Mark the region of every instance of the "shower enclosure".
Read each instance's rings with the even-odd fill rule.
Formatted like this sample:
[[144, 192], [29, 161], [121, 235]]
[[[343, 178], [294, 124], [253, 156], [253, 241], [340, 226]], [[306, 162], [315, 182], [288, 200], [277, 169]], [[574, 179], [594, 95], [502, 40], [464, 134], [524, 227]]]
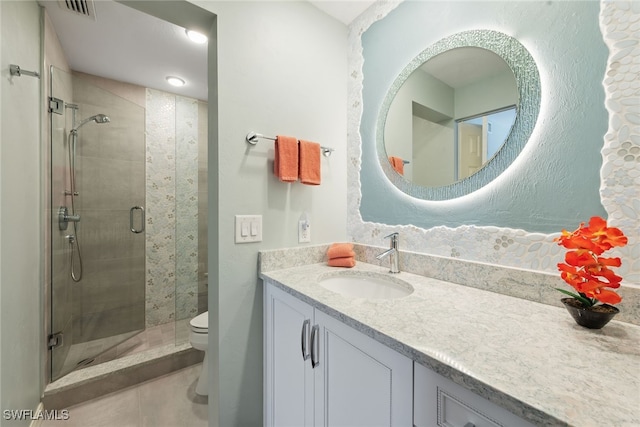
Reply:
[[[189, 320], [207, 309], [207, 109], [207, 102], [81, 73], [70, 73], [51, 67], [51, 74], [51, 243], [51, 310], [50, 349], [52, 382], [78, 368], [166, 345], [174, 346], [188, 343]], [[112, 88], [122, 97], [100, 87]]]
[[51, 300], [49, 349], [52, 381], [80, 368], [156, 347], [188, 343], [189, 320], [207, 309], [207, 108], [207, 102], [81, 73], [69, 73], [51, 66], [51, 148], [51, 212], [50, 237], [51, 282], [49, 292]]
[[90, 362], [99, 354], [145, 329], [145, 226], [144, 217], [145, 195], [145, 112], [144, 108], [61, 70], [51, 67], [51, 159], [51, 196], [53, 211], [51, 227], [52, 266], [51, 311], [51, 380], [56, 379]]

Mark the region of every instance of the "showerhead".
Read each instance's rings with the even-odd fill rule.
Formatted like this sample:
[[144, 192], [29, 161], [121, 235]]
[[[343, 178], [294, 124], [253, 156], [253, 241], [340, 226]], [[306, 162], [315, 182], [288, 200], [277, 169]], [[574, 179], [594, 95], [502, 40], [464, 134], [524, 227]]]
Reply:
[[106, 123], [110, 123], [110, 118], [107, 116], [103, 114], [97, 114], [86, 119], [79, 123], [76, 127], [71, 130], [71, 133], [77, 133], [78, 129], [87, 123], [92, 122], [92, 121], [98, 124]]
[[106, 123], [110, 122], [110, 118], [107, 116], [103, 114], [100, 114], [93, 116], [93, 120], [94, 119], [96, 123]]

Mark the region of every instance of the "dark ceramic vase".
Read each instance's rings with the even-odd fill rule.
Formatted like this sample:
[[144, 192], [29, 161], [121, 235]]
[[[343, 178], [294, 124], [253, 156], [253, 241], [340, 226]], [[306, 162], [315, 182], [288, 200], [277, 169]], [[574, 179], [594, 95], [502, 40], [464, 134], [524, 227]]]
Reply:
[[600, 329], [606, 325], [619, 311], [616, 307], [605, 304], [603, 304], [611, 310], [608, 312], [595, 311], [589, 308], [582, 307], [580, 303], [575, 298], [562, 298], [561, 301], [577, 323], [584, 327], [592, 329]]

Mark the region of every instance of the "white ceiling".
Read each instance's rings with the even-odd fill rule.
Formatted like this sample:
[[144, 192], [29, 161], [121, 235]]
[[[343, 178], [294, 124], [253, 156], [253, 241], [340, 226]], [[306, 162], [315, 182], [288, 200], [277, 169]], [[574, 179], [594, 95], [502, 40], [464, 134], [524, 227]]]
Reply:
[[420, 67], [424, 71], [455, 89], [477, 82], [496, 75], [510, 71], [510, 69], [506, 62], [498, 55], [486, 49], [474, 47], [463, 47], [449, 50], [430, 59]]
[[347, 25], [349, 24], [366, 9], [376, 1], [374, 0], [353, 0], [349, 1], [333, 0], [309, 0], [314, 6]]
[[[61, 7], [57, 0], [38, 0], [46, 9], [65, 53], [71, 69], [82, 72], [200, 99], [207, 100], [207, 46], [195, 44], [188, 40], [183, 28], [110, 0], [94, 1], [96, 19], [79, 15]], [[350, 1], [316, 0], [310, 3], [347, 25], [375, 1], [355, 0]], [[170, 75], [178, 76], [188, 83], [181, 88], [169, 86], [165, 78]]]

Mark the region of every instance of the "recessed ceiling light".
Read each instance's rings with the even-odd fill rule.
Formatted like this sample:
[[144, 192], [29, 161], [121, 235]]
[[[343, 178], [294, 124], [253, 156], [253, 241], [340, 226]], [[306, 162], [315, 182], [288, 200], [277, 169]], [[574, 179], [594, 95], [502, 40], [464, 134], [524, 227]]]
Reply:
[[186, 33], [190, 40], [198, 44], [203, 44], [207, 42], [209, 38], [205, 35], [201, 33], [191, 30], [185, 30]]
[[167, 82], [172, 85], [178, 87], [183, 86], [185, 85], [185, 81], [183, 79], [173, 76], [170, 76], [166, 77]]

